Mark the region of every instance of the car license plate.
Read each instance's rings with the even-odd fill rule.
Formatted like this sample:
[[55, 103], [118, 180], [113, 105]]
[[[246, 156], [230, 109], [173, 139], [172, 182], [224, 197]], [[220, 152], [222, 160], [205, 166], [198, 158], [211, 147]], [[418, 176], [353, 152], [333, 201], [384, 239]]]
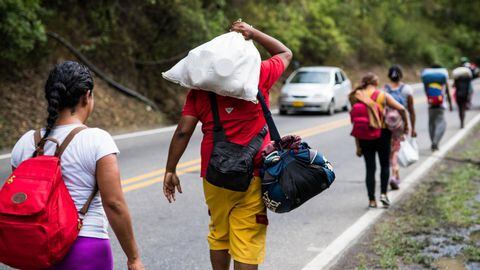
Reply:
[[296, 101], [292, 102], [293, 107], [304, 107], [305, 103], [304, 105], [304, 102], [300, 101]]

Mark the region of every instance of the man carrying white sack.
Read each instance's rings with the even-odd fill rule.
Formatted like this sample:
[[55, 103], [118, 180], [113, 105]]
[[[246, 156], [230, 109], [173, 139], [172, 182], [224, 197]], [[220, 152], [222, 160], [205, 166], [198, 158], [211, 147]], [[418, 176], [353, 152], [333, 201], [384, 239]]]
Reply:
[[[259, 175], [262, 159], [259, 150], [254, 159], [254, 176], [245, 192], [239, 192], [230, 190], [213, 185], [205, 179], [213, 147], [214, 122], [209, 92], [201, 90], [190, 90], [187, 97], [178, 126], [171, 141], [164, 180], [164, 193], [169, 202], [175, 201], [175, 188], [181, 193], [180, 181], [176, 173], [176, 167], [185, 149], [198, 122], [202, 123], [203, 138], [201, 148], [201, 175], [203, 179], [204, 193], [210, 216], [210, 220], [208, 240], [210, 248], [210, 257], [213, 270], [228, 270], [232, 258], [234, 262], [234, 270], [251, 269], [258, 269], [258, 264], [263, 262], [265, 254], [266, 230], [268, 223], [265, 207], [261, 197], [261, 180]], [[260, 104], [235, 98], [216, 95], [219, 118], [225, 134], [228, 141], [242, 145], [246, 145], [259, 134], [266, 124]], [[292, 59], [292, 52], [281, 42], [256, 29], [244, 22], [236, 22], [231, 26], [231, 30], [242, 34], [246, 40], [253, 40], [265, 48], [273, 56], [267, 60], [261, 62], [258, 87], [269, 105], [269, 90], [280, 77]], [[263, 140], [262, 148], [271, 141], [268, 133]]]

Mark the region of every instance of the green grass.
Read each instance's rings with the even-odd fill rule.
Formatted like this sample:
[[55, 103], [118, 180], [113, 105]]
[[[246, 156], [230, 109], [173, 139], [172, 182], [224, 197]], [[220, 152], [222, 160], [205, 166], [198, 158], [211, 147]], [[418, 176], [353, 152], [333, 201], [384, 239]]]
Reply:
[[466, 260], [469, 261], [480, 262], [480, 247], [471, 245], [465, 247], [462, 252]]
[[453, 171], [440, 179], [441, 183], [445, 185], [444, 193], [433, 200], [439, 210], [445, 222], [449, 223], [456, 226], [472, 226], [476, 220], [472, 218], [476, 212], [473, 206], [472, 208], [468, 203], [478, 192], [478, 184], [475, 180], [480, 178], [480, 168], [476, 167], [473, 165], [468, 164], [459, 167], [453, 170]]

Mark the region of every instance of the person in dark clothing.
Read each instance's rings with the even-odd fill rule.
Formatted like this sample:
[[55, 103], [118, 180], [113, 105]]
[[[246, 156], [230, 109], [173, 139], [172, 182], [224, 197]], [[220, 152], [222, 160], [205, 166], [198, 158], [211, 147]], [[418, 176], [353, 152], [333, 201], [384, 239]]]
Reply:
[[464, 123], [466, 111], [472, 94], [473, 92], [472, 84], [471, 83], [472, 79], [467, 77], [463, 77], [454, 80], [454, 86], [456, 90], [455, 92], [456, 102], [458, 107], [460, 120], [460, 125], [462, 129], [464, 127]]

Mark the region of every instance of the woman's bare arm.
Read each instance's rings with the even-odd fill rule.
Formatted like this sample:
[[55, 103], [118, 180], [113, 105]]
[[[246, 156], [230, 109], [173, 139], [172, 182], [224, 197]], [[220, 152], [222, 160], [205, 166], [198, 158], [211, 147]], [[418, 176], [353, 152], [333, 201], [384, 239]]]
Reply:
[[408, 110], [410, 118], [411, 128], [411, 136], [413, 137], [417, 137], [417, 135], [415, 127], [416, 120], [416, 116], [414, 108], [414, 100], [413, 95], [409, 95], [407, 101]]
[[121, 185], [120, 175], [118, 167], [117, 156], [114, 154], [110, 154], [97, 161], [96, 168], [96, 177], [104, 208], [110, 224], [122, 248], [128, 259], [128, 269], [144, 269], [140, 259], [138, 250], [132, 227], [132, 222]]

